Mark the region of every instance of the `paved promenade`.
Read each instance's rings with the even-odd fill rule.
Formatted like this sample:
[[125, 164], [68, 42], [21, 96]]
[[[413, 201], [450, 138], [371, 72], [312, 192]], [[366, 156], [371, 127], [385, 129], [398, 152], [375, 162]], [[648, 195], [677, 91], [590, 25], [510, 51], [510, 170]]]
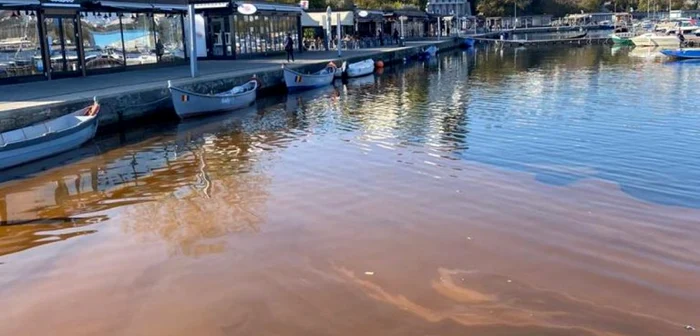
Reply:
[[[0, 87], [0, 114], [15, 110], [33, 107], [47, 106], [72, 100], [82, 100], [91, 98], [95, 96], [113, 95], [123, 92], [152, 89], [158, 87], [165, 87], [167, 80], [173, 80], [174, 83], [191, 81], [189, 74], [189, 65], [130, 71], [101, 75], [9, 85]], [[275, 56], [245, 60], [217, 61], [199, 61], [199, 71], [200, 75], [197, 80], [215, 79], [221, 76], [243, 76], [254, 73], [278, 68], [287, 61], [284, 56]], [[342, 58], [349, 57], [371, 56], [382, 53], [436, 43], [436, 40], [406, 42], [406, 47], [390, 47], [343, 51]], [[337, 52], [314, 51], [295, 55], [297, 59], [292, 67], [338, 59]]]

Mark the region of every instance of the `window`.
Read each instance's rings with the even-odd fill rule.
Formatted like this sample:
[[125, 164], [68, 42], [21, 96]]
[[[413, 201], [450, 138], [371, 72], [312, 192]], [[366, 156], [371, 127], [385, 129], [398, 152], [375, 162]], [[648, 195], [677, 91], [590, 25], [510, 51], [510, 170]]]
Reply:
[[160, 62], [175, 62], [179, 60], [184, 60], [185, 56], [184, 47], [184, 40], [182, 22], [182, 16], [178, 14], [155, 14], [154, 16], [156, 39], [156, 56], [158, 56], [158, 41], [162, 44]]
[[36, 15], [33, 11], [22, 11], [0, 10], [0, 78], [4, 78], [33, 75], [39, 74], [43, 73], [43, 67]]
[[156, 63], [157, 59], [155, 47], [155, 32], [153, 28], [152, 13], [124, 13], [122, 18], [123, 34], [126, 56], [126, 65], [129, 66]]
[[83, 39], [83, 43], [85, 63], [86, 70], [105, 68], [122, 67], [125, 65], [123, 44], [120, 25], [120, 17], [115, 13], [98, 13], [82, 12], [80, 16]]

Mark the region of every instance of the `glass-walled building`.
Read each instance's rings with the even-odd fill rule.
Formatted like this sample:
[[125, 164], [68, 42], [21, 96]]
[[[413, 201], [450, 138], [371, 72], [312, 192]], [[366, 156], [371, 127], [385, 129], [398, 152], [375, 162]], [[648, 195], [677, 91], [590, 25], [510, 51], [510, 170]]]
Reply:
[[0, 84], [42, 79], [52, 79], [115, 71], [121, 71], [133, 68], [185, 63], [184, 16], [186, 9], [186, 0], [162, 0], [158, 1], [136, 0], [129, 2], [120, 1], [34, 0], [0, 0]]
[[195, 8], [197, 17], [196, 22], [200, 25], [205, 34], [197, 36], [198, 42], [198, 57], [209, 59], [236, 59], [283, 52], [287, 34], [291, 35], [296, 49], [300, 50], [301, 16], [302, 11], [299, 6], [256, 2], [210, 2], [196, 1]]

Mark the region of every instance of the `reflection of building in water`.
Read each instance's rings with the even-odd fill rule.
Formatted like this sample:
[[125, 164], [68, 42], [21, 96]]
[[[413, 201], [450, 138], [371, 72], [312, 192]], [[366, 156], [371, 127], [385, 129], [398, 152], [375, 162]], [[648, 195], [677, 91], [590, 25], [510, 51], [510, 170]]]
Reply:
[[[340, 103], [343, 113], [340, 117], [346, 123], [360, 125], [364, 131], [362, 137], [368, 141], [397, 145], [429, 143], [433, 149], [453, 154], [467, 149], [466, 138], [463, 134], [468, 122], [466, 108], [469, 96], [464, 95], [465, 87], [454, 83], [464, 83], [468, 75], [467, 67], [463, 67], [459, 59], [452, 61], [447, 57], [425, 67], [420, 63], [404, 68], [400, 73], [387, 73], [376, 79], [382, 85], [373, 85], [375, 79], [370, 76], [367, 84], [360, 82], [351, 92], [347, 91]], [[351, 100], [348, 95], [353, 95]]]
[[[218, 249], [215, 245], [209, 245], [208, 239], [239, 231], [257, 232], [266, 201], [269, 178], [265, 173], [265, 160], [260, 160], [260, 156], [287, 146], [289, 133], [282, 131], [288, 127], [285, 113], [279, 115], [283, 118], [273, 118], [250, 120], [233, 116], [180, 123], [175, 138], [156, 137], [132, 146], [120, 147], [72, 164], [23, 180], [10, 181], [0, 186], [0, 215], [4, 221], [15, 223], [50, 219], [66, 221], [107, 210], [128, 206], [119, 210], [128, 214], [123, 222], [125, 230], [129, 232], [156, 236], [170, 243], [175, 250], [188, 254], [199, 254]], [[20, 231], [34, 233], [22, 225], [6, 225], [6, 238]], [[4, 241], [0, 235], [0, 246]], [[53, 230], [49, 225], [45, 230]]]

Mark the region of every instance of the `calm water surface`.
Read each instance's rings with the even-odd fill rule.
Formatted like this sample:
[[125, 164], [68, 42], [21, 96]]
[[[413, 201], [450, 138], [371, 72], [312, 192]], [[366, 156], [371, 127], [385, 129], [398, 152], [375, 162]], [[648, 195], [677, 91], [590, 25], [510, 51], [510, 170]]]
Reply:
[[583, 48], [495, 50], [450, 53], [435, 60], [387, 69], [384, 73], [311, 92], [263, 99], [246, 111], [178, 123], [146, 124], [99, 136], [94, 143], [59, 157], [2, 173], [0, 191], [0, 300], [5, 311], [0, 316], [0, 335], [688, 335], [685, 325], [700, 325], [700, 116], [697, 105], [700, 63], [661, 63], [624, 49]]

